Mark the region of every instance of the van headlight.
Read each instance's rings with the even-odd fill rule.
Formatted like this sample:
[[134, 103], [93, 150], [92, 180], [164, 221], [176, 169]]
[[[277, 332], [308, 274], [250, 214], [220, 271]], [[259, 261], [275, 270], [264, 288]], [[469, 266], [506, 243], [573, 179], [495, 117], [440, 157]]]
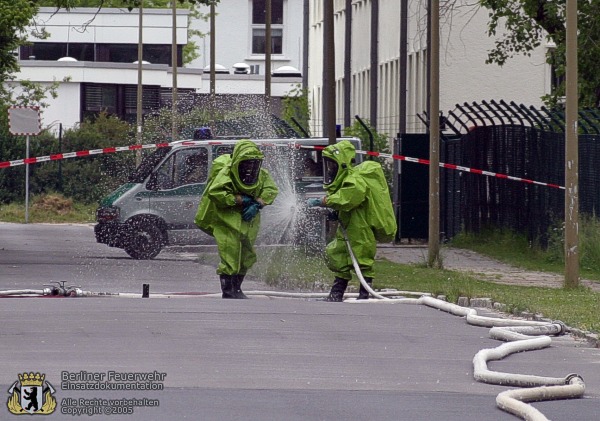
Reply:
[[120, 209], [111, 205], [110, 207], [102, 207], [97, 209], [96, 214], [96, 220], [99, 222], [109, 222], [118, 220], [120, 216]]

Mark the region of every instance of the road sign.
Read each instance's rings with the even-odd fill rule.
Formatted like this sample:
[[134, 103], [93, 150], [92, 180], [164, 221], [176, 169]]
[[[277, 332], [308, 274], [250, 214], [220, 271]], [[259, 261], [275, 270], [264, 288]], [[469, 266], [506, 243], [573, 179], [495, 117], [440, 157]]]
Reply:
[[39, 107], [33, 106], [11, 106], [8, 111], [9, 117], [9, 130], [12, 135], [38, 135], [41, 130], [41, 124]]

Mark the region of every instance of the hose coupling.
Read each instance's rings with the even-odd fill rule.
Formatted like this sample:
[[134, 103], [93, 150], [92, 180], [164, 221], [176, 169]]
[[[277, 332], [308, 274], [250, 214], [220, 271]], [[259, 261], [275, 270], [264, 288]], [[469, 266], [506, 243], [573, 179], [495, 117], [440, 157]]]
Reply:
[[84, 295], [83, 291], [80, 287], [74, 286], [65, 286], [66, 281], [55, 281], [50, 283], [52, 285], [44, 285], [43, 294], [52, 296], [75, 297], [79, 297]]
[[561, 329], [560, 334], [561, 335], [565, 334], [566, 333], [568, 329], [567, 325], [563, 322], [559, 320], [552, 321], [553, 324], [555, 324], [559, 325]]
[[582, 376], [578, 375], [580, 374], [573, 373], [571, 374], [569, 374], [565, 379], [565, 384], [570, 384], [574, 381], [573, 380], [577, 379], [581, 382], [583, 383], [584, 382]]

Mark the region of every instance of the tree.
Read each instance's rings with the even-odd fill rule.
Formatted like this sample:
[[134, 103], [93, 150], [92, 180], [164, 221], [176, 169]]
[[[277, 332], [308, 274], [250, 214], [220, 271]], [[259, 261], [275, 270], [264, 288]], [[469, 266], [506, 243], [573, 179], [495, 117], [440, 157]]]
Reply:
[[37, 11], [37, 7], [28, 0], [0, 0], [0, 84], [4, 83], [8, 78], [9, 75], [17, 71], [18, 67], [17, 59], [14, 52], [23, 41], [25, 30], [31, 19]]
[[[38, 0], [34, 1], [38, 6], [55, 7], [58, 9], [64, 9], [68, 10], [72, 8], [81, 7], [97, 7], [100, 9], [106, 7], [126, 7], [131, 10], [140, 6], [140, 0]], [[170, 0], [144, 0], [144, 7], [153, 8], [165, 8], [170, 7]], [[187, 5], [191, 4], [196, 5], [205, 5], [218, 4], [221, 0], [176, 0], [182, 5]]]
[[301, 87], [301, 84], [298, 84], [283, 96], [283, 101], [282, 118], [292, 127], [298, 131], [300, 129], [297, 124], [301, 125], [303, 131], [309, 132], [310, 106], [308, 99], [308, 90]]
[[[565, 0], [480, 0], [480, 4], [490, 10], [490, 20], [488, 24], [488, 35], [495, 36], [500, 29], [503, 35], [496, 42], [494, 49], [489, 52], [487, 63], [495, 63], [501, 65], [516, 54], [528, 55], [547, 38], [557, 46], [548, 53], [547, 62], [553, 66], [558, 83], [552, 94], [544, 97], [547, 103], [554, 104], [565, 94], [564, 78], [566, 71], [566, 58]], [[600, 106], [600, 73], [597, 69], [600, 52], [600, 20], [595, 16], [600, 7], [600, 0], [590, 0], [578, 3], [578, 37], [579, 101], [581, 106], [596, 107]]]

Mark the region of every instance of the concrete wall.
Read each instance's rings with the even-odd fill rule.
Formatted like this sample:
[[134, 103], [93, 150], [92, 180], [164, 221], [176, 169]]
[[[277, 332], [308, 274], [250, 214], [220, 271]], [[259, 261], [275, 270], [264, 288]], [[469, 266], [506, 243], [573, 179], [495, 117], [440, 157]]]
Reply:
[[[51, 36], [46, 39], [38, 39], [33, 37], [29, 31], [28, 40], [34, 42], [55, 42], [129, 44], [136, 44], [138, 40], [138, 9], [134, 9], [130, 12], [126, 9], [115, 9], [103, 8], [100, 14], [96, 8], [75, 8], [70, 11], [61, 10], [58, 14], [54, 8], [42, 7], [35, 20], [36, 24], [32, 29], [40, 30], [44, 28]], [[143, 9], [143, 42], [149, 44], [172, 44], [172, 13], [170, 9]], [[189, 10], [177, 9], [177, 44], [183, 45], [188, 43], [187, 20]]]
[[[80, 87], [82, 83], [130, 84], [128, 85], [137, 85], [137, 65], [124, 63], [65, 62], [41, 61], [24, 61], [20, 63], [21, 69], [17, 76], [17, 80], [28, 80], [40, 83], [44, 86], [49, 86], [56, 81], [60, 82], [57, 92], [57, 98], [47, 98], [48, 107], [42, 111], [42, 126], [48, 126], [57, 121], [63, 123], [63, 127], [68, 128], [76, 127], [80, 120]], [[143, 84], [172, 88], [172, 72], [170, 67], [166, 65], [150, 65], [143, 65]], [[202, 90], [202, 71], [198, 69], [178, 69], [178, 88]]]

